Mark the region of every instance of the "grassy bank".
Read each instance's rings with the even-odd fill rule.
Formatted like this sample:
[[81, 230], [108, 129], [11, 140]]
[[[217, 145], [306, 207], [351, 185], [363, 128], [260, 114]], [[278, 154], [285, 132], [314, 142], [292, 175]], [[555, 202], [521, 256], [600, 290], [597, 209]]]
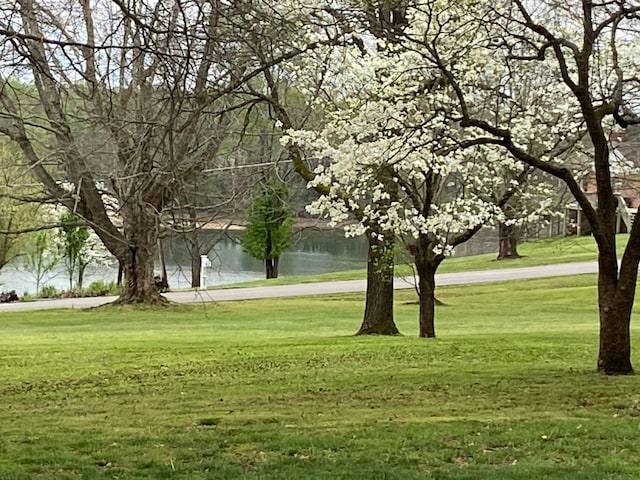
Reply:
[[438, 310], [438, 340], [415, 339], [417, 307], [411, 292], [399, 293], [396, 308], [398, 323], [405, 336], [392, 338], [357, 338], [350, 335], [357, 329], [362, 307], [362, 295], [268, 300], [142, 311], [118, 310], [32, 312], [0, 315], [0, 479], [14, 479], [384, 479], [631, 479], [640, 477], [640, 391], [637, 377], [603, 377], [594, 373], [597, 344], [594, 276], [442, 288], [439, 297], [448, 304]]
[[[524, 267], [597, 260], [597, 248], [592, 236], [570, 237], [543, 239], [524, 243], [519, 246], [520, 259], [497, 261], [495, 253], [462, 257], [449, 257], [441, 265], [438, 271], [442, 273], [448, 273], [466, 271]], [[214, 288], [233, 288], [249, 286], [270, 285], [288, 285], [302, 283], [364, 279], [367, 272], [363, 269], [313, 275], [281, 277], [276, 279], [245, 282]], [[396, 276], [413, 275], [411, 266], [399, 264], [396, 268]], [[621, 255], [628, 239], [628, 234], [619, 234], [617, 245], [619, 255]]]

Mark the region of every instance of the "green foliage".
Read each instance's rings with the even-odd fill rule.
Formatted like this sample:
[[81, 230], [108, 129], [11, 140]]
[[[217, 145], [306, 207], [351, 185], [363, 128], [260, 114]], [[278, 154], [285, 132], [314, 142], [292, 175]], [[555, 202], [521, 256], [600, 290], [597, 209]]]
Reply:
[[117, 295], [121, 294], [123, 288], [113, 281], [109, 282], [99, 280], [93, 282], [86, 288], [82, 289], [81, 296], [87, 296], [91, 297], [98, 296], [104, 296]]
[[410, 335], [401, 337], [354, 337], [362, 310], [363, 296], [354, 294], [173, 307], [158, 309], [107, 308], [88, 311], [5, 312], [0, 326], [0, 349], [3, 363], [0, 456], [0, 477], [32, 480], [85, 478], [204, 480], [209, 479], [370, 479], [629, 480], [640, 477], [640, 444], [637, 440], [640, 405], [637, 377], [605, 377], [597, 374], [593, 362], [598, 343], [595, 275], [443, 288], [440, 295], [448, 306], [439, 310], [441, 338], [431, 341], [415, 338], [417, 305], [405, 304], [416, 299], [413, 290], [398, 292], [396, 311], [399, 327]]
[[264, 179], [257, 184], [255, 190], [255, 197], [248, 211], [246, 228], [241, 237], [241, 243], [244, 251], [257, 259], [262, 260], [276, 259], [287, 249], [291, 246], [293, 222], [293, 216], [289, 206], [289, 189], [285, 183], [276, 179]]
[[35, 226], [38, 222], [39, 217], [38, 210], [38, 205], [21, 200], [16, 198], [26, 199], [37, 192], [32, 185], [33, 179], [29, 171], [24, 165], [23, 157], [16, 145], [0, 138], [0, 268], [11, 262], [22, 253], [28, 244], [27, 236], [13, 233], [20, 230], [26, 230]]
[[82, 254], [89, 237], [89, 230], [80, 216], [73, 212], [66, 210], [60, 217], [60, 226], [62, 242], [62, 255], [64, 259], [69, 281], [69, 290], [73, 289], [74, 277], [77, 271], [81, 279], [83, 269]]
[[119, 295], [122, 291], [123, 287], [116, 284], [116, 282], [107, 282], [100, 280], [98, 280], [93, 282], [86, 288], [64, 291], [56, 289], [54, 286], [48, 285], [45, 286], [39, 291], [37, 296], [41, 298], [84, 297], [106, 296]]
[[50, 285], [44, 285], [38, 292], [38, 296], [42, 298], [59, 298], [61, 294], [54, 286]]
[[60, 260], [60, 253], [54, 248], [52, 248], [53, 238], [53, 233], [49, 230], [43, 230], [32, 233], [29, 237], [30, 242], [29, 246], [23, 254], [21, 258], [24, 269], [32, 274], [36, 281], [36, 292], [40, 292], [40, 286], [46, 276], [52, 272], [58, 264]]

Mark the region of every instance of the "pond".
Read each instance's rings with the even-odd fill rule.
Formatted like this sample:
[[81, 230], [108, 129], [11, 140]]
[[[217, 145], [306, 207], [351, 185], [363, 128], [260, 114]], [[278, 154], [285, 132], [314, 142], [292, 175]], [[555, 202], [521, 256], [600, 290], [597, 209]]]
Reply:
[[[293, 247], [282, 255], [280, 262], [280, 276], [304, 275], [366, 268], [367, 244], [364, 238], [345, 238], [341, 230], [328, 230], [306, 229], [295, 236]], [[262, 262], [243, 252], [237, 240], [237, 231], [228, 235], [215, 229], [201, 232], [201, 241], [212, 248], [208, 256], [213, 266], [207, 270], [206, 284], [210, 286], [260, 279], [264, 278], [264, 267]], [[189, 288], [191, 278], [190, 259], [185, 243], [179, 236], [163, 240], [170, 287], [175, 288]], [[36, 286], [34, 276], [22, 268], [18, 264], [5, 267], [0, 273], [0, 290], [15, 290], [20, 296], [25, 292], [35, 293]], [[490, 252], [496, 249], [496, 236], [493, 230], [482, 231], [471, 240], [457, 249], [456, 255], [461, 256]], [[89, 268], [85, 277], [85, 286], [96, 280], [115, 281], [117, 276], [117, 267], [115, 263], [109, 267]], [[59, 289], [69, 289], [69, 280], [61, 265], [54, 274], [47, 278], [43, 285], [51, 285]]]
[[[293, 247], [281, 256], [280, 271], [281, 276], [303, 275], [362, 268], [366, 267], [367, 244], [365, 238], [345, 238], [341, 231], [305, 230], [295, 236]], [[213, 266], [207, 272], [207, 285], [218, 285], [264, 278], [264, 267], [262, 262], [243, 252], [235, 232], [228, 235], [216, 230], [203, 231], [201, 241], [212, 246], [208, 256]], [[184, 241], [178, 237], [163, 240], [169, 283], [172, 288], [184, 288], [190, 286], [191, 277], [190, 258]], [[34, 275], [22, 269], [19, 261], [14, 265], [9, 265], [0, 272], [0, 290], [15, 290], [20, 295], [26, 292], [35, 293], [36, 283]], [[85, 285], [97, 280], [115, 281], [117, 277], [117, 264], [115, 265], [89, 268], [85, 276]], [[61, 266], [42, 283], [61, 289], [69, 289], [69, 281], [65, 269]]]

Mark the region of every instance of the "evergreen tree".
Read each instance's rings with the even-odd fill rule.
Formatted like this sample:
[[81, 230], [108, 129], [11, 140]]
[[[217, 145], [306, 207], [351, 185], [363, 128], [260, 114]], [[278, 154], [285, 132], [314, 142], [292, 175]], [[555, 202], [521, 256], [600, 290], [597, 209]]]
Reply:
[[244, 251], [257, 259], [265, 261], [266, 275], [267, 279], [278, 277], [279, 256], [291, 246], [293, 218], [289, 204], [289, 189], [285, 183], [277, 179], [263, 179], [256, 186], [256, 194], [248, 212], [246, 229], [241, 238], [241, 243]]

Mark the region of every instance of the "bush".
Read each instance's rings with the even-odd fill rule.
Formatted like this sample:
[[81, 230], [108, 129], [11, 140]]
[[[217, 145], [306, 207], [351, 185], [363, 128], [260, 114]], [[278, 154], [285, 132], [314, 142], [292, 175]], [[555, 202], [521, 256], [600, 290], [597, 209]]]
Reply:
[[[100, 280], [93, 282], [87, 287], [79, 291], [75, 289], [73, 290], [57, 290], [54, 286], [48, 285], [44, 286], [35, 297], [44, 298], [67, 298], [90, 297], [101, 296], [120, 295], [122, 291], [122, 286], [118, 286], [114, 281], [108, 282]], [[27, 296], [32, 299], [34, 297]]]
[[81, 296], [96, 296], [119, 295], [122, 291], [122, 286], [117, 285], [116, 282], [105, 282], [101, 280], [93, 282], [81, 292]]
[[54, 286], [50, 285], [45, 285], [40, 291], [38, 295], [39, 297], [44, 298], [59, 298], [61, 294]]

